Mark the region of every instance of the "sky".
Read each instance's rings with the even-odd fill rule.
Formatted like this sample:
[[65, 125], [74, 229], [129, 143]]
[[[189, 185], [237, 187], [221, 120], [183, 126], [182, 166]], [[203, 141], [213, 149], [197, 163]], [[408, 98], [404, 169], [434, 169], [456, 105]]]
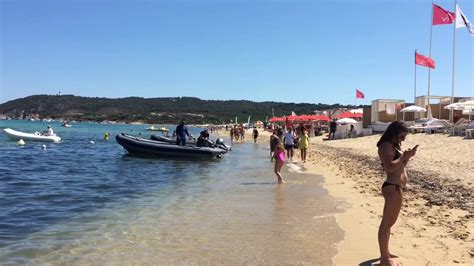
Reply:
[[[117, 98], [135, 96], [147, 98], [188, 96], [217, 100], [239, 100], [314, 103], [369, 104], [376, 99], [399, 99], [413, 102], [415, 82], [414, 51], [429, 56], [431, 15], [431, 0], [315, 0], [311, 1], [287, 0], [274, 1], [252, 0], [167, 0], [0, 0], [0, 103], [36, 94], [73, 94], [79, 96]], [[450, 96], [452, 87], [453, 51], [453, 24], [432, 27], [432, 57], [436, 62], [436, 69], [431, 71], [431, 95]], [[474, 39], [465, 28], [456, 29], [455, 48], [455, 96], [474, 96], [473, 67]], [[428, 94], [428, 69], [419, 65], [416, 69], [417, 96]], [[474, 23], [474, 0], [457, 0], [463, 12]], [[434, 0], [435, 4], [454, 11], [454, 0]], [[355, 99], [356, 88], [365, 93], [365, 99]]]

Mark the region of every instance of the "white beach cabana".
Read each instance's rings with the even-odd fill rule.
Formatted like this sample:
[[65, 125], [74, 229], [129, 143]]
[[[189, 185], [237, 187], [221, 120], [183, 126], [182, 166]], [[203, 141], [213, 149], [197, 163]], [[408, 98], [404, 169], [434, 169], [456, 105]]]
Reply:
[[403, 122], [405, 119], [405, 113], [408, 112], [415, 112], [415, 113], [420, 112], [424, 112], [428, 111], [424, 108], [419, 106], [413, 105], [406, 107], [400, 110], [403, 114]]

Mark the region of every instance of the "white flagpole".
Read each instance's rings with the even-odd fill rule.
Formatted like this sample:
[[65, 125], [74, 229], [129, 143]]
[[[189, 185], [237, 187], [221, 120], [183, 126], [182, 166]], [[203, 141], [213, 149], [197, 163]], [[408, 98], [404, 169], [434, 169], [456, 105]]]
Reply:
[[[430, 19], [430, 38], [429, 53], [429, 57], [432, 58], [432, 53], [431, 55], [432, 49], [432, 36], [433, 22], [432, 24], [433, 18], [434, 9], [433, 6], [433, 0], [432, 1], [431, 5], [432, 7], [432, 11]], [[430, 96], [430, 78], [431, 68], [428, 68], [428, 96]], [[429, 103], [429, 97], [428, 99], [428, 105]]]
[[[431, 7], [432, 7], [432, 11], [430, 19], [430, 38], [429, 53], [429, 57], [432, 58], [432, 39], [433, 25], [432, 21], [433, 19], [434, 9], [433, 4], [433, 0], [432, 0]], [[431, 92], [430, 88], [431, 82], [431, 68], [428, 68], [428, 97], [427, 102], [428, 100], [428, 107], [430, 104], [430, 98]], [[424, 107], [426, 107], [425, 105]]]
[[416, 91], [417, 83], [416, 62], [416, 57], [417, 51], [415, 48], [415, 63], [414, 61], [415, 70], [414, 81], [415, 79], [414, 86], [414, 104], [416, 104]]
[[[452, 85], [451, 104], [455, 103], [454, 102], [454, 98], [455, 82], [455, 50], [456, 24], [456, 19], [458, 18], [455, 18], [455, 20], [453, 24], [453, 51], [452, 70]], [[452, 109], [450, 109], [450, 120], [452, 123], [454, 119], [453, 114], [454, 110]], [[457, 0], [455, 0], [454, 9], [456, 15], [457, 11]]]

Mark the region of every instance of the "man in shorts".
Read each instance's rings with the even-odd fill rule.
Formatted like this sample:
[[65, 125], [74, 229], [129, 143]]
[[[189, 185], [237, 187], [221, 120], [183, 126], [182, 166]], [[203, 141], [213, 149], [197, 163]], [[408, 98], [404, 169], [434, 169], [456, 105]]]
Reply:
[[253, 135], [254, 143], [258, 142], [257, 141], [257, 140], [259, 133], [256, 127], [254, 127], [253, 131]]
[[284, 141], [285, 149], [287, 152], [287, 157], [290, 161], [292, 160], [294, 151], [293, 150], [295, 138], [293, 131], [293, 130], [290, 126], [284, 136]]
[[[332, 119], [334, 120], [330, 122], [330, 126], [329, 139], [332, 140], [330, 139], [334, 140], [337, 127], [336, 119]], [[332, 139], [331, 137], [332, 134]]]

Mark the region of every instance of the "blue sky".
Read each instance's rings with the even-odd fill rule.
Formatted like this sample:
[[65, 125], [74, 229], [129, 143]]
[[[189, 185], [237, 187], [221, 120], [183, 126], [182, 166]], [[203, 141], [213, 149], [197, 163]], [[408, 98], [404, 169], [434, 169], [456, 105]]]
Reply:
[[[194, 96], [204, 99], [243, 99], [255, 101], [268, 101], [354, 104], [356, 87], [364, 92], [367, 98], [356, 103], [368, 104], [375, 99], [403, 99], [413, 102], [414, 80], [414, 49], [428, 56], [429, 50], [431, 0], [393, 1], [376, 0], [290, 1], [237, 0], [220, 1], [70, 0], [1, 0], [1, 41], [1, 80], [0, 103], [35, 94], [55, 94], [59, 92], [83, 96], [116, 98], [132, 96], [146, 97]], [[432, 55], [438, 67], [431, 74], [431, 95], [451, 95], [453, 24], [433, 27]], [[474, 96], [473, 68], [474, 40], [464, 27], [456, 31], [456, 96]], [[417, 67], [417, 95], [427, 95], [427, 68]], [[473, 0], [459, 0], [458, 3], [467, 17], [474, 23]], [[435, 0], [434, 2], [449, 10], [454, 10], [454, 0]]]

